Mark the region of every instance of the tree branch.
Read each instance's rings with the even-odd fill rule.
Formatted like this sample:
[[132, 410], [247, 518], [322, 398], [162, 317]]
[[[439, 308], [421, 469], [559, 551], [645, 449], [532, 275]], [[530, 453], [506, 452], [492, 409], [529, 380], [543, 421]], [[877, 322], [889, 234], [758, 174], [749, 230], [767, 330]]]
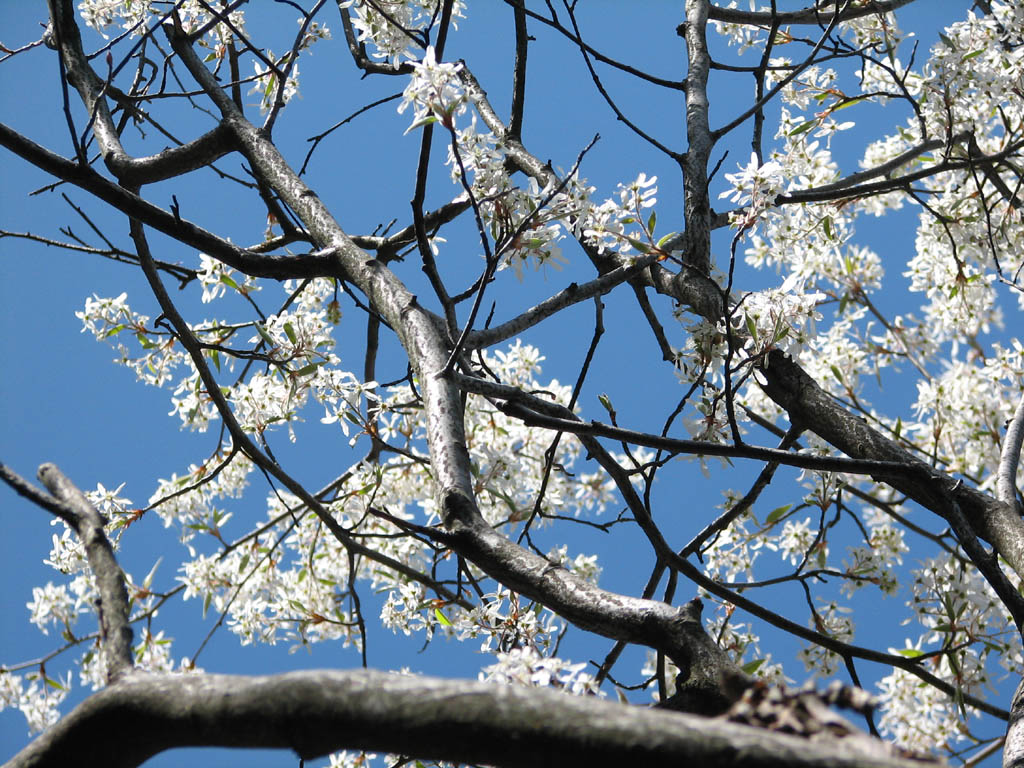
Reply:
[[459, 376], [459, 382], [468, 391], [505, 400], [507, 404], [500, 410], [530, 426], [538, 426], [582, 436], [604, 437], [625, 443], [653, 448], [675, 454], [745, 458], [814, 470], [885, 476], [891, 473], [898, 474], [921, 472], [920, 468], [896, 462], [864, 460], [794, 453], [789, 451], [750, 445], [738, 445], [674, 438], [631, 430], [595, 421], [585, 422], [559, 406], [552, 406], [551, 410], [559, 415], [533, 410], [532, 406], [544, 407], [544, 401], [526, 394], [517, 388], [468, 376]]
[[197, 675], [180, 676], [135, 674], [92, 696], [6, 764], [5, 768], [46, 768], [66, 765], [70, 754], [81, 767], [130, 768], [169, 748], [196, 746], [287, 748], [306, 761], [343, 748], [395, 753], [429, 759], [517, 768], [587, 764], [594, 765], [698, 763], [709, 768], [743, 765], [747, 768], [920, 768], [921, 763], [888, 756], [882, 744], [876, 751], [859, 739], [810, 740], [726, 721], [573, 696], [547, 689], [392, 674], [369, 670], [314, 670], [264, 677]]
[[466, 344], [467, 349], [484, 348], [511, 338], [550, 317], [566, 307], [607, 293], [620, 284], [633, 278], [660, 258], [661, 254], [655, 252], [638, 258], [633, 265], [618, 267], [600, 277], [581, 285], [574, 283], [514, 318], [493, 327], [470, 332]]
[[[708, 19], [721, 22], [757, 26], [767, 26], [776, 21], [780, 24], [802, 24], [825, 25], [830, 23], [837, 14], [820, 10], [816, 2], [815, 6], [789, 12], [777, 12], [765, 11], [755, 12], [710, 5]], [[874, 0], [838, 13], [840, 21], [848, 21], [872, 14], [887, 13], [909, 4], [915, 0]], [[836, 0], [837, 4], [843, 0]]]
[[69, 81], [77, 90], [90, 117], [93, 133], [99, 145], [106, 167], [126, 185], [137, 186], [181, 175], [208, 165], [233, 149], [229, 133], [220, 126], [187, 144], [165, 150], [151, 157], [135, 158], [125, 152], [112, 115], [106, 101], [106, 95], [111, 89], [111, 84], [100, 79], [89, 64], [83, 49], [79, 29], [74, 19], [74, 8], [70, 0], [50, 0], [50, 17], [59, 31], [60, 49]]
[[1017, 497], [1016, 482], [1016, 477], [1024, 435], [1024, 393], [1023, 391], [1014, 416], [1008, 421], [1007, 432], [1002, 448], [997, 473], [997, 496], [1002, 502], [1019, 508]]
[[686, 125], [688, 148], [682, 160], [686, 243], [683, 263], [702, 274], [708, 274], [711, 264], [710, 226], [711, 220], [708, 186], [707, 167], [714, 140], [709, 124], [707, 86], [711, 59], [706, 40], [706, 29], [710, 0], [685, 0], [686, 21], [677, 31], [685, 38], [689, 65], [686, 83]]
[[292, 278], [332, 276], [336, 273], [328, 253], [322, 252], [297, 256], [293, 255], [283, 256], [256, 253], [238, 247], [174, 213], [164, 210], [101, 176], [93, 170], [55, 154], [20, 134], [4, 124], [0, 122], [0, 144], [43, 171], [85, 190], [124, 213], [179, 241], [217, 258], [232, 267], [249, 275], [282, 280]]
[[67, 508], [72, 516], [72, 526], [82, 543], [89, 566], [94, 576], [99, 596], [97, 610], [100, 628], [101, 646], [107, 662], [107, 682], [113, 682], [131, 670], [135, 664], [132, 646], [133, 634], [130, 624], [130, 613], [123, 572], [117, 562], [111, 545], [104, 530], [105, 521], [85, 496], [54, 464], [47, 463], [40, 466], [38, 476], [55, 498]]

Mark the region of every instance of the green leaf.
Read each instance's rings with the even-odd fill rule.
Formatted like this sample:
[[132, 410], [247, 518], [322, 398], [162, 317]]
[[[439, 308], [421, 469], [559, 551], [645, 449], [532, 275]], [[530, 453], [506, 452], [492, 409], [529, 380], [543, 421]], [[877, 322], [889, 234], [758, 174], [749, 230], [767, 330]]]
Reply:
[[661, 237], [657, 242], [658, 249], [666, 244], [670, 240], [678, 235], [678, 232], [671, 232]]
[[795, 136], [806, 132], [813, 128], [817, 121], [815, 120], [808, 120], [790, 131], [788, 136]]
[[316, 369], [325, 364], [322, 360], [318, 362], [311, 363], [294, 372], [295, 375], [304, 377], [310, 375], [316, 371]]
[[286, 335], [293, 345], [297, 343], [297, 337], [294, 330], [293, 325], [289, 322], [285, 322], [284, 328]]
[[862, 98], [855, 98], [847, 101], [832, 108], [832, 112], [839, 111], [855, 105], [865, 100]]
[[439, 608], [435, 608], [434, 611], [436, 617], [439, 623], [445, 626], [453, 626], [451, 622], [443, 613]]
[[413, 122], [405, 132], [406, 134], [415, 129], [426, 125], [438, 122], [438, 118], [433, 115], [428, 115]]
[[765, 520], [765, 524], [771, 524], [775, 522], [791, 509], [792, 504], [785, 504], [771, 511]]
[[219, 280], [223, 284], [228, 286], [237, 291], [241, 291], [236, 281], [226, 274], [222, 273]]
[[158, 347], [159, 345], [150, 340], [145, 334], [141, 332], [137, 332], [136, 337], [139, 343], [143, 349], [153, 349]]
[[835, 365], [831, 365], [830, 368], [831, 371], [835, 377], [840, 383], [844, 382], [844, 378], [842, 373], [840, 369]]
[[825, 216], [823, 220], [823, 224], [824, 230], [826, 235], [829, 240], [835, 240], [835, 234], [833, 226], [833, 221], [831, 216]]
[[917, 658], [924, 655], [924, 652], [916, 649], [908, 648], [903, 649], [897, 649], [896, 652], [899, 655], [908, 658]]
[[55, 680], [47, 676], [44, 677], [44, 678], [47, 685], [54, 688], [58, 690], [65, 690], [65, 688], [62, 684]]
[[647, 230], [649, 234], [653, 235], [655, 230], [656, 220], [656, 211], [652, 210], [647, 223]]
[[743, 665], [741, 668], [744, 673], [748, 675], [753, 675], [762, 665], [767, 660], [763, 658], [751, 661]]
[[219, 373], [221, 368], [219, 351], [215, 349], [210, 351], [210, 357]]
[[938, 32], [939, 36], [942, 42], [948, 47], [952, 50], [956, 50], [956, 47], [953, 41], [947, 36], [941, 32]]
[[598, 395], [599, 401], [603, 407], [607, 410], [609, 414], [614, 414], [615, 412], [610, 399], [606, 393], [602, 393]]
[[650, 246], [642, 241], [631, 237], [627, 236], [627, 240], [635, 249], [641, 253], [648, 253], [650, 250]]
[[276, 342], [273, 338], [265, 329], [260, 323], [255, 323], [255, 327], [258, 333], [264, 341], [273, 346], [276, 346]]
[[756, 325], [753, 319], [750, 315], [745, 315], [745, 321], [746, 327], [751, 338], [756, 342], [757, 340], [757, 332]]

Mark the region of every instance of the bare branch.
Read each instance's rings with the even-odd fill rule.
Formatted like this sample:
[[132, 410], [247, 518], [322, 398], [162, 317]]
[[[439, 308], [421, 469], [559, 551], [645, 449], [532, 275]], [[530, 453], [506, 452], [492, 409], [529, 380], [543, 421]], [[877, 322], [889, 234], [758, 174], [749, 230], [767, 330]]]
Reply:
[[1016, 485], [1016, 476], [1019, 463], [1022, 443], [1024, 443], [1024, 392], [1021, 397], [1014, 415], [1009, 421], [1007, 427], [1007, 433], [1003, 443], [997, 474], [997, 497], [1005, 504], [1019, 507], [1018, 503]]
[[76, 511], [62, 501], [39, 490], [15, 472], [5, 465], [0, 464], [0, 478], [20, 495], [42, 508], [50, 512], [62, 520], [74, 530], [79, 523]]
[[94, 576], [99, 594], [98, 608], [101, 642], [107, 665], [107, 682], [113, 682], [133, 669], [134, 657], [132, 646], [133, 634], [130, 624], [130, 613], [123, 572], [117, 562], [111, 545], [104, 530], [105, 521], [80, 490], [53, 464], [43, 464], [39, 469], [39, 478], [55, 497], [74, 514], [73, 527], [83, 545], [90, 568]]
[[[823, 10], [816, 3], [814, 6], [790, 12], [778, 12], [764, 11], [756, 12], [711, 5], [708, 16], [711, 20], [729, 23], [759, 26], [768, 26], [775, 22], [782, 24], [802, 24], [827, 25], [836, 17], [837, 13]], [[877, 0], [844, 9], [838, 15], [840, 21], [848, 21], [868, 15], [890, 12], [911, 3], [915, 0]], [[837, 5], [844, 0], [834, 0], [833, 5]]]
[[[552, 406], [513, 387], [466, 376], [460, 376], [459, 381], [467, 390], [505, 400], [503, 411], [530, 426], [539, 426], [583, 436], [605, 437], [629, 444], [645, 446], [675, 454], [745, 458], [820, 471], [830, 471], [886, 477], [891, 474], [924, 473], [920, 467], [907, 465], [899, 462], [863, 460], [792, 453], [788, 451], [748, 445], [736, 445], [672, 438], [629, 430], [595, 421], [583, 422], [560, 406]], [[538, 406], [551, 413], [535, 411], [529, 406]]]
[[660, 258], [661, 254], [654, 252], [637, 259], [633, 265], [618, 267], [596, 279], [581, 285], [573, 283], [566, 288], [512, 319], [493, 327], [472, 332], [467, 339], [466, 348], [484, 348], [513, 337], [541, 322], [566, 307], [607, 293], [620, 284], [628, 281], [640, 273]]
[[69, 81], [77, 90], [90, 116], [93, 132], [99, 144], [107, 168], [124, 183], [135, 186], [177, 176], [208, 165], [231, 150], [230, 134], [220, 126], [187, 144], [168, 149], [156, 155], [143, 158], [132, 158], [123, 148], [118, 131], [106, 101], [106, 95], [111, 87], [110, 83], [100, 79], [92, 69], [82, 48], [81, 36], [75, 20], [74, 8], [70, 0], [50, 0], [52, 21], [59, 32], [61, 53]]
[[686, 83], [686, 124], [688, 147], [682, 161], [686, 232], [684, 263], [701, 274], [708, 274], [711, 265], [710, 240], [711, 213], [709, 200], [707, 167], [714, 140], [709, 124], [707, 86], [711, 59], [706, 40], [706, 27], [710, 4], [709, 0], [685, 0], [686, 20], [678, 31], [686, 42], [689, 68]]
[[301, 277], [334, 276], [336, 271], [327, 252], [320, 252], [297, 257], [260, 254], [245, 250], [175, 214], [151, 203], [101, 176], [90, 168], [81, 166], [49, 151], [0, 122], [0, 144], [42, 170], [87, 191], [126, 214], [178, 240], [219, 259], [230, 266], [252, 276], [262, 276], [280, 280]]

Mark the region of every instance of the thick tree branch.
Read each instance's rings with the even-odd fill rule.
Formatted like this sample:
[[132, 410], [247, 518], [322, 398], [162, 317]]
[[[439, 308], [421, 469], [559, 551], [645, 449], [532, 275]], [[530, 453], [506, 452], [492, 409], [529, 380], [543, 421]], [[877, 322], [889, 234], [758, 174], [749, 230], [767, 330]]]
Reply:
[[766, 380], [763, 386], [767, 394], [788, 412], [791, 422], [803, 425], [851, 457], [898, 462], [909, 468], [907, 474], [884, 478], [888, 484], [944, 518], [951, 500], [956, 502], [977, 534], [995, 546], [996, 550], [1018, 574], [1024, 573], [1024, 522], [1015, 508], [961, 482], [921, 461], [893, 441], [880, 434], [861, 419], [845, 410], [823, 390], [791, 358], [776, 350], [770, 354], [762, 371]]
[[710, 2], [706, 0], [685, 0], [686, 22], [678, 29], [686, 42], [689, 67], [686, 82], [686, 125], [688, 148], [682, 160], [686, 243], [683, 263], [702, 274], [708, 274], [711, 265], [710, 240], [711, 213], [709, 200], [707, 166], [715, 140], [709, 126], [707, 85], [711, 60], [707, 45], [706, 32]]
[[217, 258], [232, 267], [249, 275], [282, 280], [292, 278], [334, 276], [336, 272], [327, 252], [321, 252], [299, 256], [281, 256], [255, 253], [238, 247], [174, 213], [164, 210], [101, 176], [93, 170], [55, 154], [28, 139], [4, 124], [0, 122], [0, 144], [43, 171], [81, 188], [126, 214], [179, 241]]
[[1022, 443], [1024, 443], [1024, 391], [1013, 416], [1007, 424], [1007, 433], [1003, 443], [997, 474], [997, 495], [1000, 501], [1011, 506], [1018, 506], [1016, 483], [1016, 477], [1019, 464]]
[[130, 624], [130, 613], [123, 572], [117, 562], [111, 545], [104, 530], [105, 521], [81, 491], [53, 464], [48, 463], [40, 466], [38, 473], [40, 479], [57, 500], [66, 506], [74, 515], [73, 527], [82, 544], [99, 593], [97, 610], [100, 627], [101, 646], [106, 659], [108, 683], [114, 681], [133, 669], [134, 657], [132, 646], [133, 634]]
[[81, 768], [131, 768], [166, 749], [191, 746], [286, 748], [309, 760], [344, 748], [396, 753], [420, 758], [523, 768], [574, 764], [614, 765], [698, 763], [709, 768], [743, 765], [747, 768], [911, 768], [922, 764], [889, 756], [881, 743], [876, 751], [859, 739], [809, 740], [725, 721], [562, 694], [552, 690], [382, 673], [375, 671], [312, 670], [267, 677], [212, 675], [175, 676], [135, 674], [95, 694], [6, 764], [5, 768], [46, 768], [66, 765], [70, 754]]
[[105, 98], [111, 89], [111, 84], [100, 79], [91, 67], [82, 47], [81, 35], [75, 21], [73, 3], [69, 0], [49, 0], [51, 20], [58, 29], [62, 55], [69, 82], [76, 88], [91, 118], [92, 129], [99, 145], [106, 167], [126, 185], [137, 186], [184, 174], [208, 165], [231, 150], [230, 134], [220, 126], [187, 144], [165, 150], [153, 156], [138, 158], [133, 157], [124, 150], [117, 128]]
[[70, 528], [74, 529], [78, 523], [76, 511], [62, 501], [38, 489], [4, 464], [0, 464], [0, 478], [22, 497], [27, 499], [43, 509], [47, 510], [65, 522]]
[[[836, 15], [834, 11], [821, 10], [816, 2], [814, 6], [790, 12], [746, 11], [736, 8], [728, 8], [711, 5], [708, 15], [709, 19], [722, 22], [758, 26], [769, 26], [774, 22], [781, 24], [801, 24], [828, 25]], [[887, 13], [909, 4], [915, 0], [874, 0], [870, 2], [858, 4], [839, 13], [839, 21], [848, 21], [872, 14]], [[835, 4], [848, 5], [844, 0], [836, 0]]]
[[1011, 701], [1010, 718], [1007, 728], [1003, 753], [1003, 768], [1022, 768], [1024, 764], [1024, 680], [1022, 680], [1015, 692]]

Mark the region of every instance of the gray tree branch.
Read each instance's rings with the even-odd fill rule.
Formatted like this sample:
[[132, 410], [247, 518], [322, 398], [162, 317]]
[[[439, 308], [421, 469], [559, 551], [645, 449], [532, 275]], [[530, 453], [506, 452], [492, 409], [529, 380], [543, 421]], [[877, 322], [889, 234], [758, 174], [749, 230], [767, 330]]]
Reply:
[[[780, 24], [801, 24], [828, 25], [836, 15], [835, 11], [825, 10], [816, 5], [791, 12], [745, 11], [738, 8], [727, 8], [711, 4], [708, 16], [711, 20], [729, 23], [759, 26], [770, 26], [775, 20]], [[879, 0], [858, 4], [852, 7], [846, 0], [835, 0], [835, 2], [823, 3], [819, 5], [847, 6], [838, 14], [841, 21], [853, 20], [867, 15], [891, 12], [910, 3], [915, 0]]]
[[686, 97], [686, 126], [688, 146], [682, 161], [686, 244], [683, 258], [685, 264], [702, 274], [708, 274], [711, 265], [710, 240], [711, 218], [708, 184], [707, 167], [714, 140], [709, 124], [707, 86], [711, 59], [706, 42], [706, 30], [710, 0], [685, 0], [686, 20], [679, 31], [686, 41], [688, 64], [685, 93]]
[[1003, 443], [997, 473], [997, 496], [1003, 503], [1016, 507], [1018, 506], [1016, 479], [1022, 444], [1024, 440], [1024, 393], [1023, 391], [1013, 417], [1009, 421], [1007, 427], [1007, 433]]
[[105, 165], [123, 183], [136, 186], [184, 174], [208, 165], [231, 150], [230, 134], [220, 126], [190, 142], [148, 157], [134, 158], [125, 151], [106, 98], [112, 87], [98, 77], [90, 65], [83, 49], [80, 32], [74, 17], [74, 8], [61, 0], [48, 0], [52, 22], [58, 29], [61, 44], [59, 53], [63, 58], [68, 80], [77, 90], [92, 122], [92, 131], [99, 145]]
[[132, 646], [133, 634], [130, 624], [130, 612], [124, 578], [104, 529], [105, 520], [81, 491], [52, 463], [40, 465], [38, 476], [54, 497], [69, 511], [74, 531], [82, 543], [90, 569], [93, 574], [99, 595], [97, 610], [100, 629], [101, 648], [107, 663], [107, 681], [112, 682], [131, 671], [135, 662]]
[[67, 765], [68, 755], [81, 767], [130, 768], [167, 749], [192, 746], [287, 748], [307, 760], [344, 748], [388, 752], [423, 758], [523, 768], [571, 765], [670, 765], [696, 762], [708, 768], [742, 765], [748, 768], [911, 768], [922, 763], [892, 757], [855, 739], [809, 740], [731, 722], [568, 695], [551, 690], [391, 674], [374, 671], [313, 670], [268, 677], [201, 675], [172, 676], [136, 673], [95, 694], [7, 763], [5, 768], [57, 768]]

